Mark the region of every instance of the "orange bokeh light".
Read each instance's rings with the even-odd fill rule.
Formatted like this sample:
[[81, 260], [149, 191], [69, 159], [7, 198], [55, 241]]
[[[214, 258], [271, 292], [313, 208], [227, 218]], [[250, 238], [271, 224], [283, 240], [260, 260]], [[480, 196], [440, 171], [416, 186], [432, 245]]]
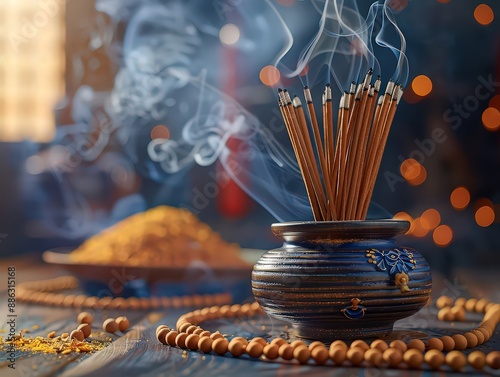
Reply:
[[482, 122], [485, 128], [490, 131], [496, 131], [500, 129], [500, 112], [497, 108], [493, 107], [487, 107], [489, 108], [485, 109], [482, 115]]
[[462, 186], [455, 188], [452, 192], [450, 196], [450, 201], [452, 205], [455, 209], [462, 210], [466, 208], [470, 202], [470, 194], [467, 188]]
[[489, 102], [489, 107], [493, 107], [500, 111], [500, 94], [498, 94], [491, 98]]
[[397, 212], [393, 217], [393, 219], [400, 220], [404, 220], [410, 222], [410, 226], [408, 230], [405, 234], [411, 234], [413, 231], [415, 227], [413, 218], [407, 213], [405, 212]]
[[425, 181], [427, 177], [427, 172], [425, 168], [421, 165], [420, 164], [421, 168], [419, 174], [416, 178], [409, 180], [407, 180], [409, 184], [413, 186], [417, 186], [425, 182]]
[[476, 223], [480, 226], [484, 227], [488, 227], [489, 226], [494, 222], [495, 218], [495, 213], [492, 207], [488, 206], [482, 206], [476, 211], [475, 216]]
[[443, 3], [447, 3], [451, 0], [437, 0], [438, 2]]
[[157, 125], [151, 130], [150, 135], [151, 139], [169, 139], [170, 137], [170, 132], [168, 128], [164, 125]]
[[475, 8], [474, 13], [474, 17], [477, 22], [482, 25], [488, 25], [493, 21], [494, 17], [494, 13], [491, 7], [485, 4], [480, 4]]
[[424, 97], [428, 95], [432, 90], [432, 82], [428, 76], [423, 75], [419, 75], [413, 79], [411, 86], [414, 92], [419, 96]]
[[262, 83], [267, 86], [274, 86], [278, 84], [280, 80], [280, 72], [276, 67], [269, 65], [264, 67], [263, 67], [260, 72], [259, 76]]
[[429, 230], [424, 227], [422, 223], [421, 218], [416, 218], [414, 221], [414, 228], [412, 234], [413, 236], [418, 237], [424, 237], [428, 234]]
[[441, 247], [445, 247], [449, 245], [451, 242], [453, 238], [453, 232], [451, 228], [447, 225], [440, 225], [434, 230], [433, 235], [433, 240], [436, 245]]
[[441, 221], [441, 216], [439, 212], [435, 209], [431, 208], [423, 212], [421, 216], [421, 225], [425, 228], [429, 230], [435, 229], [440, 223]]
[[420, 174], [422, 169], [422, 165], [419, 162], [412, 158], [407, 158], [409, 159], [404, 160], [401, 165], [400, 168], [401, 175], [407, 180], [413, 180], [417, 178]]

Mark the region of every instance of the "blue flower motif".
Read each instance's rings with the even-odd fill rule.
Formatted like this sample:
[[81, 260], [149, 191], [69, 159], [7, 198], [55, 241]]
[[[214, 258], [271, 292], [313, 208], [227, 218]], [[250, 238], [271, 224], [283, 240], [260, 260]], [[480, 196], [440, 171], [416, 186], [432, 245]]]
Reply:
[[405, 249], [401, 250], [400, 249], [396, 249], [385, 251], [381, 251], [376, 249], [372, 249], [367, 252], [366, 256], [369, 258], [368, 262], [376, 265], [380, 270], [385, 271], [389, 270], [389, 275], [394, 275], [397, 273], [404, 273], [408, 274], [409, 269], [416, 269], [416, 263], [414, 259], [412, 253]]

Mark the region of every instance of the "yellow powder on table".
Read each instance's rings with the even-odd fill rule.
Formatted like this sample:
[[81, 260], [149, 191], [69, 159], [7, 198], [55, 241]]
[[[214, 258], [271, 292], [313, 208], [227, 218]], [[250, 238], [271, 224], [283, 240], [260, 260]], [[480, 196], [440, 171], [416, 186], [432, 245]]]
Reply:
[[186, 267], [193, 261], [197, 260], [205, 263], [212, 267], [236, 267], [248, 265], [239, 257], [239, 246], [225, 241], [206, 224], [200, 221], [197, 217], [187, 210], [166, 206], [161, 206], [133, 215], [85, 241], [82, 245], [70, 254], [71, 260], [75, 262], [98, 264], [108, 264], [130, 266], [137, 266]]
[[60, 336], [53, 338], [45, 338], [40, 336], [36, 337], [26, 337], [21, 334], [20, 335], [13, 337], [12, 340], [6, 340], [2, 337], [0, 337], [0, 349], [6, 352], [12, 348], [18, 351], [24, 352], [62, 354], [69, 354], [73, 352], [80, 353], [91, 353], [99, 351], [105, 348], [110, 343], [96, 340], [91, 340], [79, 341], [75, 339], [63, 340]]

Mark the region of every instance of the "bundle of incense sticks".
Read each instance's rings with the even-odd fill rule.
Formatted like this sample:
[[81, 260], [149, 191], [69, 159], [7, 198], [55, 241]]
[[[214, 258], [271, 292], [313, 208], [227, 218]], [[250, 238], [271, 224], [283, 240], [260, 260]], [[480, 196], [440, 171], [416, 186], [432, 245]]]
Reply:
[[301, 100], [296, 96], [292, 99], [287, 90], [278, 89], [280, 108], [303, 179], [315, 221], [348, 220], [358, 220], [365, 219], [388, 136], [397, 108], [403, 93], [403, 87], [390, 80], [384, 94], [379, 95], [381, 84], [379, 76], [372, 85], [373, 72], [370, 68], [362, 83], [353, 82], [348, 92], [343, 93], [339, 102], [338, 116], [335, 123], [332, 108], [332, 91], [330, 85], [326, 85], [322, 100], [322, 119], [323, 133], [321, 133], [310, 89], [305, 86], [304, 93], [309, 121], [307, 121]]

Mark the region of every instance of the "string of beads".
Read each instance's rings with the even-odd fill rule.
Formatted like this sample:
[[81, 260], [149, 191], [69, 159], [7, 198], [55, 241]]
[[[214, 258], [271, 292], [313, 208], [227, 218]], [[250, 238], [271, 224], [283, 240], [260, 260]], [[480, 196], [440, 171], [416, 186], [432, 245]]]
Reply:
[[[328, 346], [318, 340], [307, 345], [302, 339], [289, 342], [282, 338], [276, 338], [269, 341], [261, 337], [247, 339], [237, 336], [229, 339], [218, 331], [214, 332], [207, 331], [199, 325], [206, 321], [225, 318], [251, 317], [262, 313], [260, 306], [255, 301], [253, 304], [213, 306], [190, 312], [179, 317], [175, 330], [161, 324], [156, 331], [156, 337], [162, 344], [193, 351], [223, 355], [229, 353], [236, 358], [246, 354], [252, 358], [292, 360], [302, 364], [311, 362], [322, 365], [349, 365], [357, 366], [363, 363], [377, 367], [420, 369], [425, 362], [432, 369], [438, 369], [447, 364], [453, 371], [461, 371], [467, 364], [480, 371], [487, 365], [494, 369], [500, 369], [500, 351], [496, 350], [485, 354], [480, 351], [474, 351], [467, 355], [461, 351], [467, 348], [471, 349], [488, 341], [494, 332], [500, 319], [500, 304], [483, 305], [484, 318], [478, 327], [462, 334], [456, 334], [452, 336], [432, 337], [425, 342], [419, 339], [412, 339], [406, 343], [399, 339], [388, 343], [380, 338], [369, 344], [363, 340], [355, 340], [349, 345], [341, 340], [336, 340]], [[438, 302], [451, 301], [440, 298]]]
[[36, 281], [26, 282], [19, 284], [17, 290], [17, 300], [23, 302], [54, 306], [81, 308], [106, 309], [125, 309], [138, 310], [161, 309], [188, 307], [197, 307], [217, 305], [223, 305], [232, 302], [232, 296], [227, 293], [204, 295], [193, 295], [173, 297], [130, 297], [126, 298], [105, 296], [105, 297], [90, 296], [83, 294], [78, 294], [58, 293], [58, 291], [73, 290], [78, 288], [78, 280], [72, 276], [64, 276], [56, 278]]

